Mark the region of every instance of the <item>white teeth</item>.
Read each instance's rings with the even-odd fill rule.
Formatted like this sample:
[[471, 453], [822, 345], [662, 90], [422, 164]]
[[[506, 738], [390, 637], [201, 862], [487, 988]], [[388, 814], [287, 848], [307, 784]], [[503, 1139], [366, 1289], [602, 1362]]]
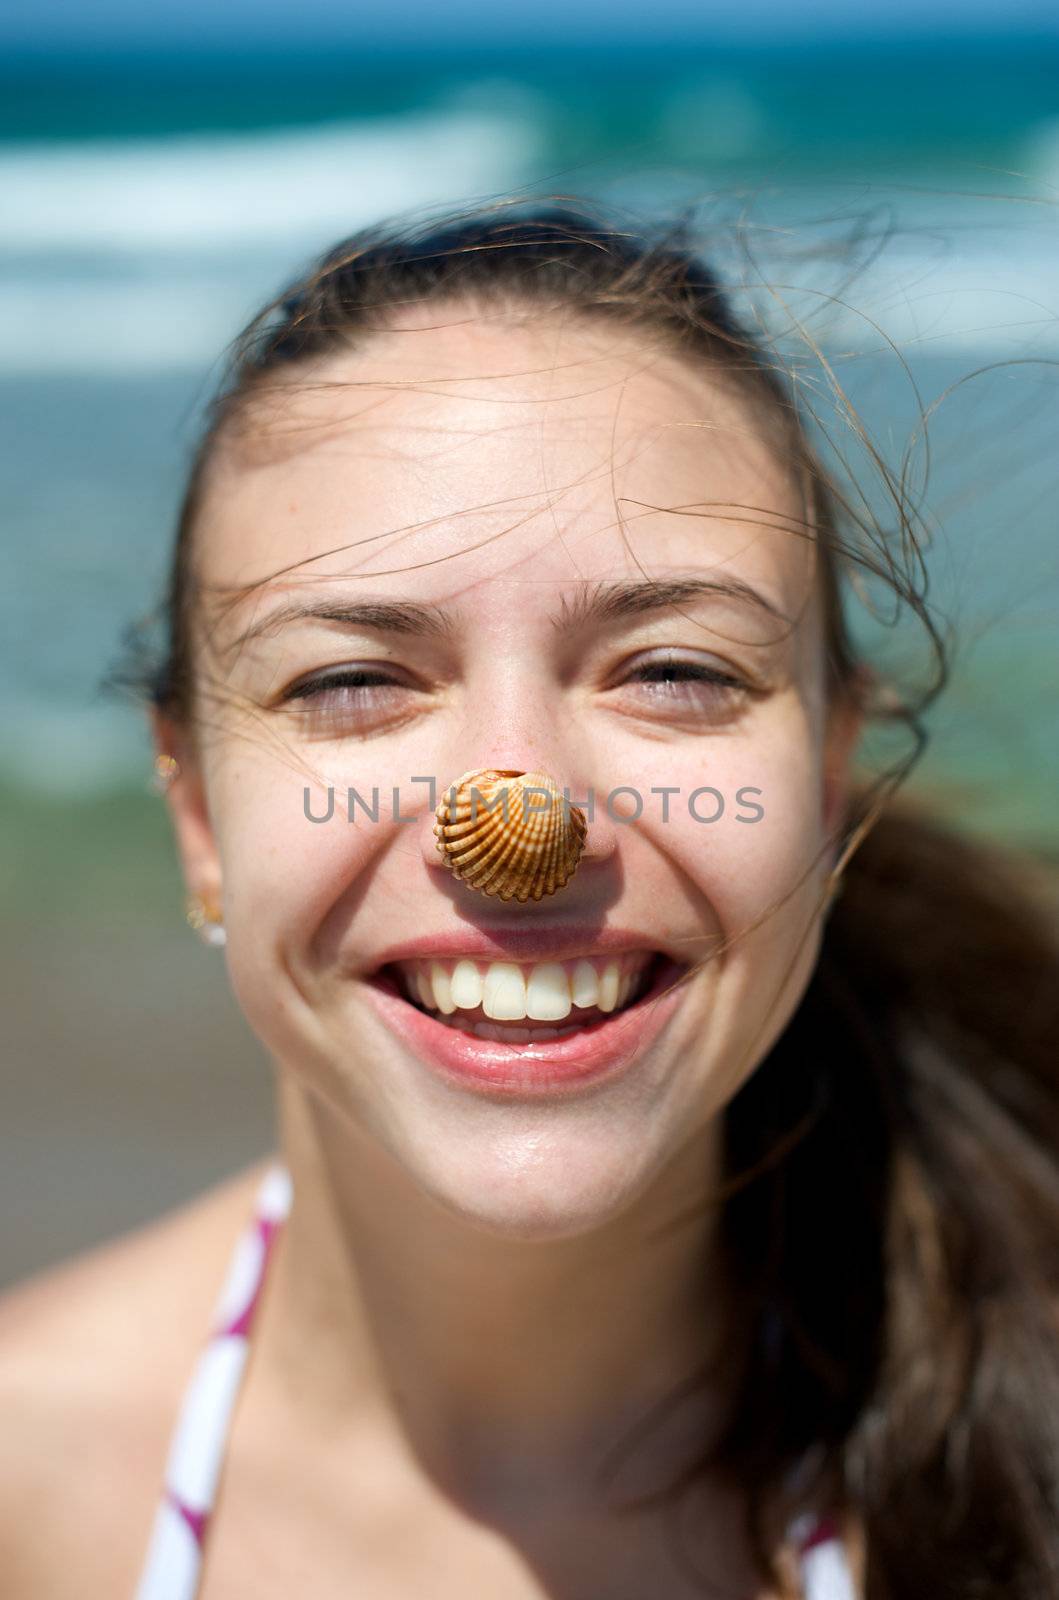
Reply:
[[[521, 965], [509, 961], [481, 962], [462, 957], [453, 963], [431, 960], [401, 964], [408, 996], [429, 1010], [460, 1021], [459, 1013], [481, 1010], [492, 1021], [508, 1024], [522, 1022], [564, 1023], [574, 1009], [596, 1008], [607, 1013], [624, 1006], [643, 976], [652, 956], [646, 951], [602, 961], [578, 960]], [[571, 1030], [533, 1028], [530, 1036], [536, 1040]], [[513, 1040], [516, 1030], [504, 1026], [501, 1037]]]
[[570, 981], [570, 985], [573, 1004], [581, 1008], [593, 1007], [597, 1004], [599, 980], [594, 966], [586, 960], [579, 960], [575, 965]]
[[617, 1004], [620, 984], [620, 969], [618, 963], [611, 961], [604, 968], [599, 985], [599, 995], [597, 1003], [600, 1009], [606, 1012], [612, 1011]]
[[[526, 983], [520, 968], [514, 963], [495, 962], [489, 964], [481, 990], [481, 1004], [487, 1016], [497, 1020], [516, 1021], [524, 1019], [527, 1014], [526, 1000], [527, 996]], [[509, 1029], [506, 1036], [512, 1036]]]
[[435, 1003], [433, 990], [428, 973], [421, 968], [417, 967], [412, 971], [412, 979], [415, 991], [421, 1003], [428, 1008], [433, 1008]]
[[434, 1007], [445, 1014], [451, 1014], [456, 1008], [456, 1004], [452, 997], [450, 978], [442, 965], [435, 961], [430, 964], [429, 974], [431, 987], [433, 991]]
[[467, 1010], [475, 1008], [482, 1004], [483, 992], [483, 985], [481, 976], [473, 960], [465, 959], [457, 962], [452, 973], [451, 992], [453, 1003], [458, 1008]]
[[572, 1004], [569, 980], [561, 963], [546, 963], [533, 967], [526, 989], [525, 1015], [534, 1020], [551, 1021], [563, 1020], [569, 1015]]

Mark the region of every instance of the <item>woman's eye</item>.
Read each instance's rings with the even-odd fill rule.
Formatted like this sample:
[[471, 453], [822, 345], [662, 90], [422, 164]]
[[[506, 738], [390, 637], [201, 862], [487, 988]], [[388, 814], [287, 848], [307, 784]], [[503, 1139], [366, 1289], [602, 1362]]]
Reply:
[[638, 698], [661, 709], [710, 711], [729, 710], [748, 693], [748, 685], [735, 674], [702, 663], [672, 659], [663, 659], [642, 663], [636, 667], [623, 683], [639, 686]]
[[[327, 731], [339, 727], [363, 727], [383, 723], [407, 713], [411, 686], [378, 669], [349, 667], [302, 680], [286, 690], [282, 698], [305, 722], [310, 731]], [[732, 712], [750, 691], [744, 681], [732, 673], [703, 663], [669, 658], [641, 663], [617, 687], [633, 691], [637, 707], [664, 712], [719, 716]]]
[[295, 708], [314, 727], [336, 724], [384, 720], [398, 713], [407, 699], [409, 687], [380, 670], [365, 668], [345, 668], [340, 670], [296, 683], [285, 692], [283, 699], [285, 703], [300, 702]]

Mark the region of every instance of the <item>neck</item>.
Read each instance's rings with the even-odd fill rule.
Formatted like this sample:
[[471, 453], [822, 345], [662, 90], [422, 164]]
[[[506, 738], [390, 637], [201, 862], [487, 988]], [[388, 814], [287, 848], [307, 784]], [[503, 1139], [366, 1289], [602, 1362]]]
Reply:
[[505, 1471], [517, 1470], [520, 1487], [532, 1482], [570, 1488], [586, 1479], [678, 1385], [709, 1369], [709, 1382], [660, 1418], [629, 1457], [639, 1464], [620, 1480], [630, 1493], [644, 1491], [701, 1449], [705, 1428], [719, 1419], [731, 1380], [722, 1338], [724, 1308], [715, 1245], [719, 1124], [699, 1133], [623, 1214], [576, 1236], [525, 1239], [488, 1231], [444, 1207], [418, 1186], [380, 1144], [318, 1100], [286, 1070], [278, 1070], [279, 1143], [293, 1183], [294, 1206], [276, 1247], [258, 1359], [301, 1418], [317, 1416], [333, 1439], [344, 1418], [355, 1433], [382, 1428], [435, 1481], [469, 1498], [497, 1492]]

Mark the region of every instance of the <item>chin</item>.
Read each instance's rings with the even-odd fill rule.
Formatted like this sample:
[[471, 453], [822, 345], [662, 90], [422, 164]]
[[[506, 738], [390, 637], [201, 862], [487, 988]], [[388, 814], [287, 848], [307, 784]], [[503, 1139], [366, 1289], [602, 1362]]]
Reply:
[[612, 1122], [593, 1130], [544, 1128], [527, 1117], [521, 1130], [451, 1136], [440, 1150], [435, 1137], [426, 1150], [407, 1151], [402, 1162], [408, 1177], [450, 1215], [489, 1235], [513, 1240], [540, 1241], [581, 1236], [601, 1228], [632, 1206], [664, 1162], [664, 1151], [652, 1163], [641, 1118], [623, 1140]]

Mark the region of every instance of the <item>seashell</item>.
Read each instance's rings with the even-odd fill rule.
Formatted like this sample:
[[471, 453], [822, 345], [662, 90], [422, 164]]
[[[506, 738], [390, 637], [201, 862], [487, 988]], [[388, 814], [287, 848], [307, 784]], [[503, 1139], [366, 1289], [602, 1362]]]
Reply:
[[438, 849], [450, 871], [471, 887], [502, 900], [537, 901], [563, 887], [574, 874], [585, 844], [587, 821], [584, 811], [571, 802], [564, 803], [561, 787], [548, 774], [492, 769], [477, 769], [466, 773], [447, 789], [437, 809], [434, 830]]

